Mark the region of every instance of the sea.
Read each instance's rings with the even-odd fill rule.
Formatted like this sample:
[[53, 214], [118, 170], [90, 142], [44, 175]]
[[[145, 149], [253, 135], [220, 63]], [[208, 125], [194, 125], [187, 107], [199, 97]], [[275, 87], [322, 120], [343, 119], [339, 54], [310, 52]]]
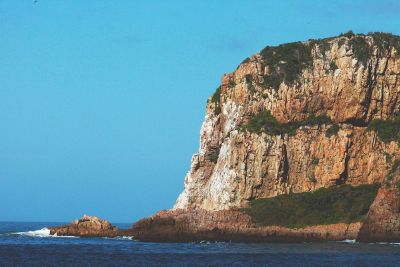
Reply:
[[[88, 238], [51, 236], [46, 226], [53, 226], [60, 225], [60, 223], [43, 222], [0, 222], [0, 266], [281, 266], [400, 266], [400, 243], [381, 243], [361, 244], [351, 240], [345, 240], [338, 242], [306, 243], [247, 243], [213, 242], [172, 243], [154, 243], [140, 242], [124, 236], [113, 238]], [[131, 224], [116, 224], [120, 229], [129, 228]]]

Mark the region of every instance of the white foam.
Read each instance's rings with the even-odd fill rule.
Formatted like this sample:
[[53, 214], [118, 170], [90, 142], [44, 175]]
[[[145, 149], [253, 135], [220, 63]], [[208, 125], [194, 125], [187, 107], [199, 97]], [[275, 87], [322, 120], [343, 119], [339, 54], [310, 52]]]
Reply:
[[103, 239], [107, 239], [122, 240], [133, 240], [133, 236], [117, 236], [115, 237], [102, 237]]
[[47, 228], [43, 228], [39, 230], [30, 231], [22, 232], [13, 233], [15, 234], [24, 236], [37, 237], [51, 237], [50, 231], [51, 230]]
[[392, 242], [377, 242], [377, 244], [384, 245], [394, 245], [399, 246], [400, 244], [400, 243]]
[[348, 239], [339, 241], [337, 242], [348, 243], [352, 244], [356, 243], [356, 240], [355, 240]]
[[[388, 245], [392, 245], [399, 246], [400, 244], [400, 243], [392, 242], [377, 242], [375, 243], [368, 243], [371, 244]], [[345, 240], [338, 241], [336, 242], [347, 243], [352, 244], [357, 243], [356, 240], [347, 239]]]
[[77, 238], [74, 236], [58, 236], [57, 233], [53, 235], [50, 234], [50, 229], [46, 228], [43, 228], [39, 230], [28, 231], [22, 232], [17, 232], [12, 234], [18, 235], [32, 237], [39, 237], [43, 238], [48, 237], [55, 237], [72, 238]]

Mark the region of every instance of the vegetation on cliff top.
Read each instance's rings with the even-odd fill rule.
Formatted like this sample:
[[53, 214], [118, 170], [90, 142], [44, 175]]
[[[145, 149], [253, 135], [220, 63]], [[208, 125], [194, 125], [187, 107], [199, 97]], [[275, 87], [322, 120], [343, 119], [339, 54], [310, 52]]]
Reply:
[[[354, 56], [358, 61], [364, 65], [373, 54], [375, 47], [378, 48], [378, 53], [390, 51], [391, 48], [395, 48], [397, 55], [400, 56], [400, 37], [389, 33], [375, 32], [364, 34], [355, 34], [351, 31], [335, 37], [320, 39], [311, 39], [307, 42], [296, 42], [283, 44], [276, 46], [268, 46], [261, 50], [260, 54], [262, 58], [269, 70], [269, 74], [264, 77], [264, 85], [271, 88], [278, 89], [282, 82], [288, 85], [293, 85], [294, 81], [298, 81], [304, 69], [312, 67], [313, 62], [312, 51], [317, 45], [324, 56], [326, 50], [330, 49], [330, 42], [336, 38], [341, 38], [338, 45], [343, 45], [348, 39], [348, 44], [352, 47]], [[336, 63], [333, 60], [330, 64], [330, 69], [333, 70], [337, 69]], [[373, 46], [367, 41], [366, 36], [372, 37], [373, 41]], [[251, 60], [247, 58], [241, 64], [247, 63]]]
[[366, 184], [355, 187], [348, 185], [342, 185], [319, 189], [313, 192], [295, 193], [277, 196], [272, 198], [258, 199], [251, 201], [249, 207], [245, 209], [245, 212], [250, 215], [253, 222], [261, 226], [270, 226], [275, 225], [293, 228], [299, 228], [314, 225], [322, 225], [338, 223], [349, 223], [363, 221], [377, 193], [380, 184], [374, 184], [370, 185]]
[[[375, 48], [378, 48], [378, 53], [389, 52], [391, 48], [395, 48], [397, 57], [400, 52], [400, 37], [389, 33], [378, 32], [374, 32], [367, 35], [360, 34], [352, 36], [349, 41], [354, 53], [354, 57], [360, 62], [364, 65], [366, 64], [368, 60], [373, 54]], [[366, 36], [372, 37], [373, 41], [373, 45], [370, 45], [367, 41]]]
[[266, 64], [269, 68], [270, 73], [264, 79], [266, 86], [277, 89], [282, 82], [291, 85], [299, 76], [304, 69], [310, 67], [312, 64], [311, 46], [301, 42], [295, 42], [281, 45], [274, 47], [268, 46], [261, 51], [260, 53]]
[[242, 127], [242, 130], [246, 130], [250, 132], [258, 133], [265, 132], [271, 135], [287, 134], [291, 136], [295, 135], [296, 131], [299, 127], [307, 125], [310, 126], [314, 125], [331, 124], [332, 122], [330, 118], [324, 115], [322, 116], [316, 116], [312, 114], [305, 120], [301, 121], [297, 121], [286, 123], [282, 123], [278, 122], [274, 116], [267, 110], [261, 112], [250, 118], [248, 123]]
[[220, 102], [221, 94], [221, 86], [219, 86], [214, 93], [211, 98], [211, 102], [214, 103], [214, 113], [215, 115], [219, 115], [221, 112], [221, 106]]

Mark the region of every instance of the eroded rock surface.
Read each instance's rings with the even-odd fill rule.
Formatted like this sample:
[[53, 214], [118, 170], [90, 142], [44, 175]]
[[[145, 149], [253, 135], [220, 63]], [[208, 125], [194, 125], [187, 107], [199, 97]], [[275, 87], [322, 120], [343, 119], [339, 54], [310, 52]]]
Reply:
[[260, 227], [252, 223], [250, 217], [246, 214], [238, 210], [211, 211], [201, 210], [194, 210], [189, 212], [185, 210], [175, 210], [171, 211], [161, 211], [151, 217], [143, 219], [134, 224], [132, 230], [135, 239], [143, 241], [170, 242], [179, 242], [200, 241], [204, 240], [213, 241], [261, 242], [291, 242], [316, 241], [356, 239], [361, 223], [353, 223], [349, 224], [341, 223], [329, 225], [320, 225], [294, 229], [277, 226], [266, 226]]
[[396, 242], [400, 240], [400, 200], [399, 191], [396, 189], [391, 189], [381, 188], [378, 193], [378, 194], [369, 211], [367, 218], [363, 224], [359, 234], [357, 240], [361, 242]]
[[94, 237], [114, 237], [119, 235], [119, 231], [117, 227], [112, 225], [111, 223], [105, 220], [100, 219], [94, 216], [85, 215], [78, 220], [76, 220], [70, 224], [57, 227], [50, 227], [50, 235], [67, 236]]

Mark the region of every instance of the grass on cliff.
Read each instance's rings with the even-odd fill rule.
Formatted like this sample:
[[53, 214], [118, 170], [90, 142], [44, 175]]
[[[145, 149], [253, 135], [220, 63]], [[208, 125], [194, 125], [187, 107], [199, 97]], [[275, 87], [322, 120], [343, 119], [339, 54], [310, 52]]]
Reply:
[[261, 51], [260, 53], [270, 70], [270, 74], [264, 78], [266, 86], [278, 89], [282, 81], [291, 86], [305, 68], [312, 66], [311, 46], [301, 42], [295, 42], [276, 46], [277, 47], [268, 46]]
[[[273, 88], [277, 90], [282, 82], [291, 85], [296, 81], [298, 81], [304, 69], [312, 67], [313, 63], [312, 53], [312, 49], [317, 45], [324, 56], [324, 54], [331, 46], [330, 42], [336, 38], [346, 37], [353, 50], [354, 56], [361, 63], [365, 65], [374, 52], [374, 48], [378, 48], [378, 53], [387, 52], [392, 48], [395, 48], [398, 57], [400, 54], [400, 37], [389, 33], [377, 32], [368, 33], [367, 35], [361, 34], [355, 34], [351, 31], [335, 37], [320, 39], [312, 39], [307, 42], [297, 42], [282, 44], [278, 46], [268, 46], [261, 50], [260, 54], [270, 71], [269, 75], [264, 77], [264, 85]], [[373, 38], [373, 46], [370, 45], [364, 37], [369, 36]], [[330, 67], [331, 71], [337, 69], [336, 63], [331, 61]], [[339, 45], [345, 43], [345, 38], [341, 38]], [[241, 64], [247, 63], [251, 59], [247, 58]]]
[[219, 156], [220, 152], [220, 148], [213, 148], [215, 149], [211, 149], [210, 154], [209, 152], [208, 158], [211, 162], [216, 163], [217, 163]]
[[397, 141], [399, 145], [400, 143], [400, 114], [397, 114], [395, 118], [392, 120], [383, 120], [379, 119], [371, 121], [368, 126], [368, 130], [371, 131], [376, 131], [379, 139], [383, 142], [388, 143], [386, 142]]
[[246, 130], [250, 132], [258, 133], [265, 132], [271, 135], [287, 134], [291, 136], [295, 135], [296, 131], [299, 127], [307, 125], [311, 126], [314, 125], [331, 124], [332, 122], [330, 118], [326, 116], [316, 116], [312, 114], [306, 119], [302, 121], [298, 121], [286, 123], [282, 123], [278, 122], [274, 116], [267, 110], [261, 112], [250, 118], [248, 123], [242, 127], [242, 130]]
[[[384, 52], [388, 53], [393, 47], [396, 52], [396, 56], [399, 56], [400, 48], [400, 37], [389, 33], [377, 32], [372, 32], [367, 35], [359, 34], [361, 35], [354, 35], [350, 37], [349, 43], [353, 49], [354, 57], [364, 65], [366, 65], [367, 61], [371, 57], [376, 47], [378, 50], [378, 55]], [[370, 36], [373, 40], [373, 46], [370, 46], [364, 36]]]
[[221, 106], [220, 102], [221, 94], [221, 86], [219, 86], [214, 93], [211, 98], [211, 102], [215, 103], [214, 104], [214, 113], [215, 115], [219, 115], [221, 112]]
[[245, 212], [250, 215], [253, 222], [258, 225], [263, 226], [270, 226], [274, 225], [294, 228], [298, 228], [315, 225], [322, 225], [338, 223], [349, 223], [363, 221], [377, 193], [379, 185], [377, 184], [368, 185], [366, 184], [355, 187], [348, 185], [342, 185], [319, 189], [313, 192], [295, 193], [278, 196], [271, 198], [251, 200], [249, 208], [245, 208]]

